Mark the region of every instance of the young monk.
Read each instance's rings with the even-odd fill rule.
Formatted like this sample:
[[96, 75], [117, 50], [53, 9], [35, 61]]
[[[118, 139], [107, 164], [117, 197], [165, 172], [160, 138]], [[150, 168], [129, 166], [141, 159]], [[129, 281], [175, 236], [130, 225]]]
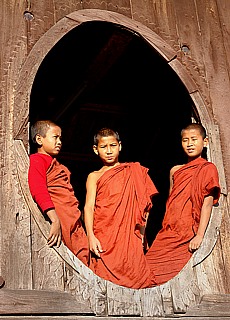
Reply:
[[61, 138], [61, 128], [50, 120], [42, 120], [36, 122], [31, 128], [31, 135], [32, 141], [37, 145], [37, 153], [30, 155], [30, 163], [28, 177], [29, 187], [33, 198], [38, 205], [40, 209], [51, 221], [51, 227], [47, 242], [50, 247], [55, 245], [60, 246], [61, 241], [84, 263], [88, 265], [89, 254], [87, 237], [80, 219], [81, 213], [78, 207], [79, 203], [74, 194], [73, 188], [70, 182], [70, 173], [68, 169], [57, 161], [56, 157], [59, 153], [62, 145]]
[[188, 159], [187, 164], [173, 166], [170, 172], [170, 194], [166, 204], [166, 210], [161, 229], [157, 235], [146, 255], [146, 258], [155, 276], [155, 279], [158, 285], [166, 282], [175, 276], [185, 265], [191, 257], [193, 252], [199, 248], [205, 233], [210, 217], [213, 205], [217, 203], [220, 195], [220, 189], [217, 169], [215, 165], [202, 158], [202, 154], [203, 148], [207, 146], [208, 140], [204, 127], [200, 124], [192, 123], [182, 130], [181, 134], [182, 140], [182, 147]]
[[89, 243], [89, 247], [92, 253], [92, 257], [91, 262], [97, 275], [116, 284], [127, 287], [136, 289], [148, 287], [155, 284], [154, 278], [147, 263], [143, 250], [144, 231], [149, 210], [152, 206], [151, 197], [159, 192], [148, 175], [148, 169], [142, 166], [138, 162], [124, 163], [119, 163], [118, 157], [122, 146], [118, 133], [108, 128], [101, 128], [94, 137], [94, 141], [93, 150], [100, 158], [103, 164], [100, 170], [92, 172], [88, 175], [86, 186], [86, 200], [84, 210], [85, 224]]

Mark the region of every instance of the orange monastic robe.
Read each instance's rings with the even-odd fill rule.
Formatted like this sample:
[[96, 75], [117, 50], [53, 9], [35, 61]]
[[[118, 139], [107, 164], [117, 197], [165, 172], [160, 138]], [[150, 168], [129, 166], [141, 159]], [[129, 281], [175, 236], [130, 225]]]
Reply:
[[220, 189], [217, 169], [213, 163], [209, 162], [202, 158], [197, 158], [178, 169], [173, 176], [174, 182], [173, 187], [166, 204], [166, 210], [161, 229], [157, 235], [146, 255], [146, 258], [154, 275], [158, 285], [166, 282], [175, 276], [183, 268], [190, 258], [192, 254], [188, 250], [189, 243], [197, 231], [199, 225], [201, 208], [203, 203], [204, 197], [213, 194], [214, 196], [214, 204], [217, 204], [220, 194]]
[[84, 230], [80, 219], [81, 213], [78, 207], [79, 202], [78, 201], [74, 194], [73, 188], [70, 182], [70, 174], [69, 170], [65, 166], [61, 164], [54, 158], [51, 164], [47, 171], [47, 184], [48, 190], [55, 207], [56, 212], [59, 218], [61, 223], [62, 233], [62, 239], [64, 244], [84, 263], [88, 265], [89, 256], [88, 241], [86, 234]]
[[94, 215], [94, 234], [99, 240], [105, 252], [101, 253], [101, 258], [92, 257], [92, 262], [94, 266], [96, 274], [105, 279], [122, 286], [133, 288], [142, 288], [151, 286], [155, 284], [154, 278], [151, 272], [144, 255], [142, 241], [139, 230], [139, 225], [144, 226], [146, 223], [146, 211], [152, 207], [151, 197], [158, 192], [148, 174], [148, 169], [137, 163], [123, 163], [108, 170], [100, 177], [97, 183], [97, 191]]

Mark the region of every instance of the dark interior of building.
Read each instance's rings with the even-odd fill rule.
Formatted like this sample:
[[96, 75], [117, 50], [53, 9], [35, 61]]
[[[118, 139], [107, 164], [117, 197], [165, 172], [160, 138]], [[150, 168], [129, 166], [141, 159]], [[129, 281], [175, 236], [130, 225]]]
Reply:
[[[63, 146], [58, 159], [71, 170], [71, 180], [76, 195], [80, 202], [80, 209], [83, 209], [85, 197], [85, 184], [88, 173], [100, 168], [101, 164], [92, 150], [93, 136], [97, 129], [104, 127], [110, 127], [119, 132], [122, 142], [122, 150], [120, 154], [120, 162], [129, 161], [137, 161], [149, 168], [149, 174], [160, 193], [153, 200], [153, 207], [149, 218], [147, 230], [147, 240], [151, 243], [160, 227], [164, 212], [169, 186], [169, 171], [172, 166], [186, 161], [181, 148], [180, 137], [181, 128], [189, 123], [194, 115], [194, 105], [187, 91], [179, 78], [159, 53], [138, 34], [122, 26], [106, 22], [96, 21], [81, 24], [66, 35], [55, 45], [45, 58], [39, 68], [31, 91], [30, 108], [30, 123], [43, 119], [51, 119], [62, 127], [62, 137]], [[35, 152], [31, 144], [31, 153]]]

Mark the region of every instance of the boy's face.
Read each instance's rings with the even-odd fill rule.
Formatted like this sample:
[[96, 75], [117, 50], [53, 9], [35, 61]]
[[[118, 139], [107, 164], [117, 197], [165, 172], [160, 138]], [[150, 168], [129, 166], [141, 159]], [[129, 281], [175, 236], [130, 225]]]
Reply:
[[119, 153], [121, 149], [121, 143], [117, 141], [117, 139], [113, 136], [110, 136], [106, 137], [101, 137], [98, 142], [98, 144], [96, 147], [94, 144], [93, 148], [94, 152], [100, 157], [104, 164], [105, 165], [113, 165], [118, 162], [118, 159]]
[[194, 159], [200, 157], [201, 157], [202, 152], [204, 147], [206, 147], [208, 143], [208, 139], [207, 138], [203, 139], [203, 138], [199, 130], [200, 129], [187, 129], [189, 130], [184, 130], [182, 136], [182, 147], [189, 159]]
[[42, 137], [42, 136], [38, 134], [36, 137], [36, 140], [39, 145], [38, 152], [52, 156], [57, 156], [60, 151], [62, 143], [61, 140], [61, 128], [57, 126], [50, 126], [50, 127], [47, 131], [45, 137]]

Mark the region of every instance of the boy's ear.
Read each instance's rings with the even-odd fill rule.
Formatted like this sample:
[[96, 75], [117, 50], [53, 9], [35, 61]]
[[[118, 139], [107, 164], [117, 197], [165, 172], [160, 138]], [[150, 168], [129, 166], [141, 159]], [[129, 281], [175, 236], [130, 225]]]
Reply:
[[122, 147], [121, 142], [119, 142], [119, 151], [121, 151]]
[[207, 147], [208, 145], [208, 140], [207, 136], [204, 140], [204, 147]]
[[96, 155], [98, 155], [98, 153], [97, 146], [95, 145], [93, 145], [93, 150]]
[[37, 134], [35, 138], [37, 144], [41, 146], [42, 146], [42, 136], [39, 134]]

